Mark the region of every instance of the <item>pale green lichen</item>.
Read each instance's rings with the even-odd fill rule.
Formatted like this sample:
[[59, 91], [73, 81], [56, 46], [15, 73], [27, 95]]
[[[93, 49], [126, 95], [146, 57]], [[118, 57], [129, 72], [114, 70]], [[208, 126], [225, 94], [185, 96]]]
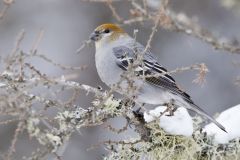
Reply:
[[113, 109], [112, 108], [116, 109], [120, 104], [120, 100], [118, 100], [114, 99], [113, 95], [112, 95], [105, 101], [104, 105], [104, 109], [107, 108]]
[[197, 144], [192, 138], [183, 136], [175, 136], [169, 135], [160, 128], [158, 124], [155, 123], [150, 125], [147, 127], [151, 128], [151, 133], [152, 141], [150, 144], [149, 148], [150, 152], [149, 153], [149, 157], [153, 158], [162, 159], [162, 158], [171, 160], [172, 159], [194, 159], [194, 155], [190, 154], [199, 150], [199, 148]]
[[30, 117], [27, 121], [27, 130], [29, 134], [31, 137], [35, 137], [39, 135], [40, 131], [41, 130], [37, 127], [35, 126], [38, 126], [39, 122], [39, 119], [34, 117]]
[[[70, 135], [76, 130], [78, 130], [82, 127], [88, 127], [99, 122], [103, 122], [110, 117], [127, 116], [135, 127], [135, 131], [140, 135], [134, 138], [125, 139], [119, 142], [113, 141], [114, 143], [105, 144], [110, 149], [109, 154], [104, 157], [105, 160], [110, 160], [115, 159], [119, 160], [134, 159], [132, 160], [139, 159], [153, 160], [157, 159], [172, 160], [217, 160], [240, 159], [240, 143], [238, 138], [225, 145], [217, 145], [212, 142], [212, 138], [199, 131], [198, 128], [203, 121], [200, 117], [195, 117], [194, 120], [195, 131], [192, 137], [179, 136], [167, 134], [164, 130], [160, 128], [158, 121], [154, 121], [147, 124], [136, 118], [131, 110], [112, 97], [106, 99], [102, 105], [95, 100], [96, 108], [90, 108], [86, 110], [79, 107], [73, 111], [67, 111], [59, 112], [54, 118], [58, 126], [51, 129], [40, 129], [39, 124], [40, 124], [40, 120], [34, 116], [28, 118], [26, 122], [29, 135], [36, 138], [40, 144], [46, 146], [50, 152], [55, 152], [62, 146], [64, 141], [69, 139]], [[96, 115], [95, 123], [92, 123], [92, 117], [95, 113]], [[139, 124], [141, 126], [139, 131], [137, 128]]]
[[233, 140], [229, 144], [225, 145], [213, 144], [212, 142], [212, 138], [207, 136], [203, 133], [196, 131], [193, 135], [193, 137], [178, 136], [174, 135], [170, 135], [165, 132], [160, 128], [158, 122], [153, 122], [155, 123], [150, 123], [145, 126], [150, 129], [150, 133], [149, 137], [152, 138], [148, 141], [144, 141], [134, 144], [128, 144], [130, 143], [123, 144], [119, 144], [115, 145], [117, 152], [113, 151], [104, 159], [106, 160], [117, 159], [121, 160], [128, 159], [140, 159], [153, 160], [157, 159], [162, 160], [160, 159], [169, 160], [230, 160], [234, 159], [236, 160], [240, 159], [240, 145], [239, 139]]
[[69, 111], [64, 111], [60, 113], [54, 118], [57, 119], [59, 123], [58, 122], [59, 126], [59, 130], [63, 131], [67, 131], [69, 129], [69, 125], [70, 123], [74, 123], [74, 113]]
[[[106, 99], [102, 105], [101, 110], [97, 112], [99, 113], [97, 114], [104, 114], [104, 113], [112, 115], [119, 115], [119, 113], [121, 113], [118, 108], [120, 105], [120, 100], [115, 99], [113, 96], [113, 95], [108, 96], [110, 97], [104, 97], [102, 98], [106, 98]], [[96, 98], [94, 102], [93, 100], [93, 105], [97, 107], [99, 107], [100, 103], [101, 105], [101, 100], [97, 99]]]
[[61, 137], [58, 136], [51, 133], [47, 133], [46, 136], [46, 137], [49, 141], [55, 148], [59, 147], [62, 143], [62, 141]]

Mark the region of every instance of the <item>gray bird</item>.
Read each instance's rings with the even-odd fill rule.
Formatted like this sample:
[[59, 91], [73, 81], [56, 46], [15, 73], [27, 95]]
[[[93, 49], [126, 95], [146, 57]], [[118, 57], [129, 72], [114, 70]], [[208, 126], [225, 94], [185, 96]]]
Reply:
[[[89, 38], [95, 42], [96, 51], [95, 56], [95, 61], [98, 74], [103, 82], [110, 87], [115, 87], [116, 91], [133, 99], [138, 103], [143, 103], [155, 105], [164, 104], [173, 102], [175, 106], [181, 106], [191, 110], [203, 116], [213, 122], [221, 129], [226, 132], [225, 128], [192, 101], [190, 96], [179, 88], [173, 78], [169, 75], [164, 67], [158, 63], [156, 59], [149, 50], [145, 51], [145, 47], [131, 37], [120, 27], [114, 24], [102, 24], [96, 28]], [[135, 74], [125, 74], [127, 71]], [[141, 63], [139, 63], [139, 56], [141, 59]], [[142, 58], [138, 55], [141, 54]]]

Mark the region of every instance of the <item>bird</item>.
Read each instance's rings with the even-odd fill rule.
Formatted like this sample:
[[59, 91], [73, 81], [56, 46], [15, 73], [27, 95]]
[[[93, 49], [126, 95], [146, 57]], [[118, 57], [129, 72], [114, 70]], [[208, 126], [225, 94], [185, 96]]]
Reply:
[[136, 38], [131, 37], [127, 32], [117, 24], [110, 23], [106, 23], [96, 27], [89, 37], [95, 44], [95, 63], [98, 74], [100, 78], [106, 85], [115, 89], [115, 91], [130, 98], [134, 98], [134, 101], [141, 104], [147, 104], [154, 105], [165, 104], [173, 102], [175, 106], [181, 107], [182, 106], [197, 113], [198, 114], [208, 119], [225, 132], [227, 132], [224, 126], [223, 126], [213, 118], [197, 105], [193, 101], [189, 95], [178, 86], [175, 80], [161, 64], [157, 60], [157, 59], [150, 50], [145, 48], [141, 43], [137, 42]]

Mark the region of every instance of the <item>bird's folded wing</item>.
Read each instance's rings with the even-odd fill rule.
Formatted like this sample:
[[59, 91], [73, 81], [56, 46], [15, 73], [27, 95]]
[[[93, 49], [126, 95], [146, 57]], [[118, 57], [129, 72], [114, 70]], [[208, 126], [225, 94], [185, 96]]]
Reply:
[[[136, 75], [144, 77], [145, 81], [148, 83], [161, 88], [167, 90], [172, 93], [175, 94], [179, 95], [189, 103], [193, 103], [189, 95], [180, 89], [176, 84], [175, 80], [168, 74], [166, 69], [157, 62], [157, 61], [149, 51], [147, 51], [143, 56], [142, 61], [139, 62], [135, 68]], [[130, 47], [121, 46], [113, 48], [114, 55], [115, 55], [117, 59], [116, 62], [119, 67], [124, 70], [127, 71], [129, 66], [134, 63], [138, 59], [137, 55], [143, 54], [144, 48], [143, 46], [139, 44], [135, 44], [135, 45], [130, 48]]]

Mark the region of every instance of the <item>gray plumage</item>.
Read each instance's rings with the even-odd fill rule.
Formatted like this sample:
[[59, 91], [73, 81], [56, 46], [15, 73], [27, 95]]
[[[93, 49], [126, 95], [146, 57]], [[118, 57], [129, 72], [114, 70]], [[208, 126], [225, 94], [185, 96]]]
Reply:
[[128, 71], [130, 65], [135, 63], [138, 55], [144, 52], [145, 47], [127, 35], [120, 37], [119, 36], [119, 40], [115, 42], [111, 42], [111, 45], [102, 45], [101, 43], [105, 43], [108, 41], [106, 39], [102, 42], [95, 46], [97, 47], [95, 57], [96, 67], [99, 75], [103, 82], [104, 82], [110, 87], [117, 84], [121, 81], [120, 85], [120, 89], [116, 89], [120, 93], [126, 95], [129, 97], [135, 97], [136, 102], [151, 104], [156, 105], [168, 103], [173, 99], [176, 106], [182, 106], [195, 112], [203, 116], [211, 121], [224, 131], [226, 132], [225, 128], [194, 103], [189, 95], [178, 87], [174, 79], [169, 75], [164, 67], [158, 63], [156, 59], [149, 50], [143, 54], [142, 63], [138, 64], [138, 66], [135, 66], [135, 75], [133, 79], [134, 85], [138, 86], [138, 89], [134, 91], [129, 91], [129, 84], [128, 80], [122, 80], [122, 76], [124, 72]]

